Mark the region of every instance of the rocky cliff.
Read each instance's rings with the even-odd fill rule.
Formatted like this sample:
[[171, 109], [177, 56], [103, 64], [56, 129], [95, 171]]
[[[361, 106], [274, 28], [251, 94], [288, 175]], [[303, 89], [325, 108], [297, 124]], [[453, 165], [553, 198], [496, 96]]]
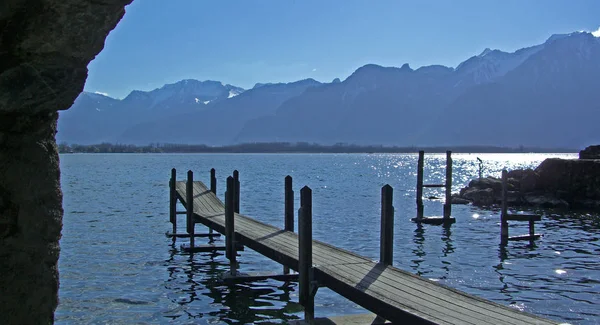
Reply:
[[58, 301], [58, 272], [57, 265], [62, 224], [62, 196], [60, 185], [59, 159], [55, 139], [58, 111], [69, 108], [82, 90], [87, 76], [87, 65], [103, 48], [105, 38], [125, 13], [124, 8], [132, 0], [1, 0], [0, 5], [0, 98], [0, 261], [0, 319], [2, 324], [51, 324], [54, 320], [54, 314]]

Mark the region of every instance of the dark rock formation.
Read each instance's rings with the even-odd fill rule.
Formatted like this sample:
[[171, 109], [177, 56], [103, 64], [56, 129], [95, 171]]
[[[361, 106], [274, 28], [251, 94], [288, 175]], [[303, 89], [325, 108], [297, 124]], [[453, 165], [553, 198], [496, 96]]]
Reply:
[[58, 299], [58, 273], [59, 241], [62, 225], [62, 196], [59, 179], [59, 160], [55, 139], [58, 110], [68, 109], [82, 90], [87, 76], [87, 65], [103, 48], [104, 40], [124, 14], [124, 7], [132, 0], [3, 0], [0, 4], [0, 96], [0, 261], [0, 318], [3, 324], [48, 324], [53, 322]]
[[600, 159], [600, 145], [596, 145], [592, 146], [589, 146], [579, 152], [579, 159]]
[[[596, 210], [600, 208], [600, 160], [586, 159], [575, 160], [551, 158], [543, 161], [536, 169], [516, 170], [508, 172], [508, 204], [516, 206], [533, 206], [553, 208], [566, 208]], [[467, 200], [478, 206], [488, 206], [500, 204], [501, 200], [502, 183], [500, 179], [492, 177], [473, 180], [454, 197], [453, 202], [462, 199]]]

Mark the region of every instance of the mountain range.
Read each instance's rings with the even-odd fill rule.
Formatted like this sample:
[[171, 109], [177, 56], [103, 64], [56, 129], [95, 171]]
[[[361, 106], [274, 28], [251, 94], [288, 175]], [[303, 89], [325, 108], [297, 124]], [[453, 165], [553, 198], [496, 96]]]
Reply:
[[57, 137], [58, 142], [85, 144], [108, 142], [129, 144], [176, 143], [219, 145], [252, 142], [313, 142], [323, 144], [339, 143], [425, 146], [470, 145], [561, 147], [577, 148], [600, 142], [600, 135], [595, 126], [600, 117], [600, 92], [598, 88], [600, 72], [600, 39], [585, 31], [570, 34], [552, 35], [546, 42], [510, 53], [486, 48], [481, 54], [471, 57], [454, 68], [436, 65], [412, 69], [407, 63], [400, 67], [386, 67], [370, 64], [360, 67], [346, 79], [323, 83], [310, 79], [290, 83], [258, 84], [248, 90], [214, 81], [185, 80], [147, 92], [134, 90], [122, 101], [96, 93], [82, 92], [70, 109], [60, 113]]

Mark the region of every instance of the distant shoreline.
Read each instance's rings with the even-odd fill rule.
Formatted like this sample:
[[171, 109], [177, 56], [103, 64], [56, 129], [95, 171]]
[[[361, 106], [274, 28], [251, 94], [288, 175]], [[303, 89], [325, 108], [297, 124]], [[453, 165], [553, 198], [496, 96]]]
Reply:
[[363, 146], [348, 144], [324, 145], [301, 142], [299, 143], [251, 143], [223, 146], [192, 145], [180, 144], [152, 144], [143, 146], [103, 143], [90, 145], [64, 144], [58, 145], [59, 153], [180, 153], [260, 153], [264, 154], [273, 153], [346, 153], [418, 153], [419, 149], [431, 153], [443, 153], [449, 150], [455, 153], [578, 153], [580, 149], [566, 148], [549, 148], [527, 147], [522, 146], [516, 147], [484, 146], [449, 146], [445, 147], [439, 146], [431, 147], [401, 146], [385, 146], [379, 145]]

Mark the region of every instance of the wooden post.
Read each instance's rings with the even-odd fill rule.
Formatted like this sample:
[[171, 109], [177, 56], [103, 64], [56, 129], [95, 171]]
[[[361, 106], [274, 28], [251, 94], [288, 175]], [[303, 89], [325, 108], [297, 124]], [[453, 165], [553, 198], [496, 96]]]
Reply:
[[380, 263], [387, 265], [393, 265], [393, 238], [394, 218], [393, 195], [393, 189], [389, 184], [382, 187], [381, 194], [381, 220], [380, 255]]
[[[171, 224], [172, 222], [173, 229], [172, 233], [175, 234], [177, 233], [177, 224], [176, 205], [177, 201], [176, 192], [176, 170], [174, 167], [171, 171], [171, 177], [169, 185], [170, 185], [170, 203], [169, 207], [170, 219]], [[173, 237], [175, 241], [175, 239], [177, 237]]]
[[[217, 193], [217, 187], [216, 170], [213, 168], [211, 168], [210, 173], [210, 191], [214, 194], [216, 195]], [[209, 228], [209, 234], [213, 234], [213, 230], [211, 227], [207, 227]], [[213, 237], [209, 237], [209, 242], [211, 242], [213, 241]]]
[[[289, 231], [294, 231], [294, 193], [292, 185], [292, 177], [288, 175], [285, 178], [285, 191], [284, 198], [285, 202], [284, 211], [284, 230]], [[290, 274], [290, 268], [284, 265], [283, 272], [285, 274]]]
[[422, 198], [423, 192], [423, 180], [424, 158], [424, 151], [419, 151], [418, 163], [417, 178], [416, 200], [417, 206], [417, 219], [422, 219], [424, 216], [424, 207]]
[[507, 204], [507, 171], [502, 169], [502, 192], [501, 215], [501, 244], [507, 244], [508, 240], [508, 223], [506, 219], [508, 211]]
[[216, 171], [213, 167], [210, 171], [210, 191], [214, 194], [216, 195], [217, 193], [217, 184], [216, 175]]
[[234, 204], [234, 212], [239, 214], [240, 210], [240, 191], [239, 172], [236, 170], [233, 171], [234, 187], [234, 196], [233, 200]]
[[445, 194], [445, 203], [443, 207], [443, 217], [446, 219], [451, 217], [451, 205], [452, 197], [451, 199], [452, 177], [452, 164], [451, 151], [446, 151], [446, 171]]
[[225, 225], [226, 247], [226, 256], [230, 262], [230, 275], [235, 276], [236, 274], [236, 259], [235, 240], [234, 211], [234, 207], [235, 187], [234, 180], [231, 176], [227, 178], [227, 189], [225, 193]]
[[530, 239], [532, 242], [535, 238], [535, 231], [534, 220], [529, 220], [529, 233]]
[[312, 233], [312, 191], [307, 185], [301, 189], [301, 200], [299, 212], [298, 228], [299, 248], [299, 303], [305, 307], [305, 320], [312, 322], [314, 319], [314, 295], [312, 291]]
[[186, 193], [186, 227], [187, 232], [190, 236], [190, 246], [191, 252], [193, 252], [195, 241], [194, 230], [195, 226], [193, 218], [193, 173], [190, 169], [187, 174]]

